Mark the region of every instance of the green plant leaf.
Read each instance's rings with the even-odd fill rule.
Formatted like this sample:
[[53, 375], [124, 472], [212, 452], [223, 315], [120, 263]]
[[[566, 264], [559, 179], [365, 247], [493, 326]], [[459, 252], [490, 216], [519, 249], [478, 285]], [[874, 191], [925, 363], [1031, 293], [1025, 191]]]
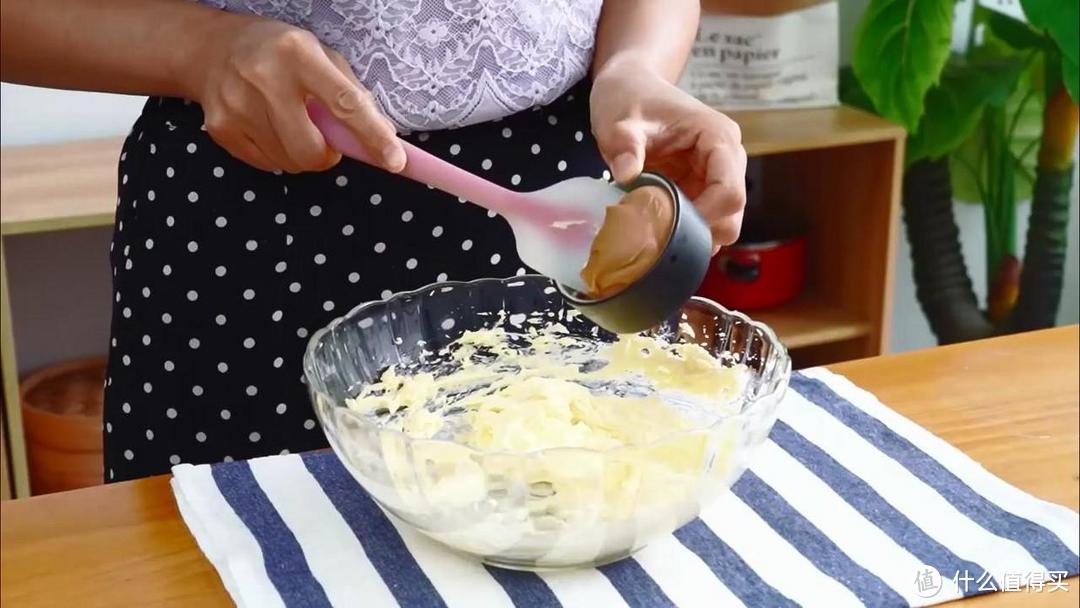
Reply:
[[939, 83], [931, 88], [925, 98], [925, 112], [916, 130], [908, 139], [908, 163], [924, 158], [937, 159], [956, 149], [971, 133], [987, 104], [999, 105], [1004, 104], [1016, 86], [1023, 64], [1018, 58], [1002, 59], [968, 62], [958, 59], [951, 61], [945, 66]]
[[1063, 56], [1061, 61], [1062, 67], [1062, 80], [1071, 98], [1075, 101], [1080, 101], [1080, 64], [1070, 60], [1069, 58]]
[[932, 85], [936, 83], [949, 55], [953, 17], [953, 0], [871, 0], [858, 26], [852, 63], [854, 72], [870, 100], [881, 115], [898, 122], [911, 131], [915, 130], [924, 111], [924, 97]]
[[1080, 0], [1020, 0], [1021, 7], [1030, 24], [1035, 28], [1041, 30], [1046, 30], [1064, 57], [1068, 58], [1070, 63], [1074, 65], [1080, 64]]
[[1035, 28], [1046, 31], [1048, 36], [1052, 39], [1060, 56], [1061, 72], [1060, 77], [1073, 101], [1080, 100], [1080, 45], [1080, 0], [1021, 0], [1021, 5], [1029, 23]]
[[[1042, 132], [1042, 114], [1044, 103], [1042, 74], [1044, 69], [1043, 55], [1039, 55], [1025, 67], [1018, 77], [1014, 88], [1005, 103], [1006, 114], [1016, 121], [1009, 147], [1013, 155], [1016, 177], [1013, 182], [1016, 201], [1031, 199], [1033, 182], [1037, 161], [1037, 148]], [[979, 183], [972, 171], [976, 170], [981, 180], [986, 181], [986, 168], [981, 166], [987, 144], [981, 128], [974, 128], [968, 136], [949, 156], [954, 197], [958, 200], [974, 203], [983, 203]], [[1025, 104], [1023, 99], [1031, 93]]]
[[[979, 174], [981, 179], [985, 179], [985, 169], [978, 164], [986, 145], [981, 129], [975, 128], [964, 142], [949, 156], [954, 198], [959, 201], [977, 204], [983, 204], [982, 195], [978, 181], [971, 171], [975, 169]], [[1037, 149], [1033, 149], [1022, 159], [1018, 158], [1031, 142], [1038, 140], [1041, 133], [1041, 102], [1032, 101], [1018, 124], [1017, 131], [1009, 146], [1013, 154], [1014, 164], [1017, 174], [1013, 184], [1016, 201], [1030, 200], [1032, 196], [1033, 176], [1035, 176]]]
[[1027, 49], [1043, 47], [1046, 41], [1042, 34], [1027, 24], [1002, 13], [990, 12], [986, 19], [986, 23], [995, 36], [1015, 49]]
[[861, 85], [850, 66], [845, 66], [840, 69], [839, 76], [839, 100], [846, 105], [877, 114], [877, 110]]

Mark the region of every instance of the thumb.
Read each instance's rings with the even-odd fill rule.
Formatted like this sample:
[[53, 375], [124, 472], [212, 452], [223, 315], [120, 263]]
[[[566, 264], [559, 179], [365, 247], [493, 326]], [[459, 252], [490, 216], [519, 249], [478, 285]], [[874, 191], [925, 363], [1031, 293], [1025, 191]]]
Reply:
[[627, 183], [634, 179], [642, 172], [644, 163], [646, 138], [643, 128], [637, 121], [625, 120], [614, 123], [609, 129], [603, 129], [596, 133], [597, 142], [602, 156], [610, 168], [613, 178], [620, 183]]

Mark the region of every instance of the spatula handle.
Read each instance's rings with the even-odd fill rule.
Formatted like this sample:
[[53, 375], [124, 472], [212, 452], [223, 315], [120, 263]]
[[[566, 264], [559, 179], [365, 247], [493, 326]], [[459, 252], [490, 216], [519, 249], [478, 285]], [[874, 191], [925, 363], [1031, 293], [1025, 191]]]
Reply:
[[[443, 160], [405, 141], [401, 141], [407, 159], [406, 166], [399, 174], [410, 179], [423, 183], [506, 216], [524, 211], [531, 203], [520, 194], [502, 187]], [[308, 105], [309, 116], [323, 134], [330, 146], [349, 157], [376, 167], [380, 166], [345, 125], [320, 103], [312, 101]]]

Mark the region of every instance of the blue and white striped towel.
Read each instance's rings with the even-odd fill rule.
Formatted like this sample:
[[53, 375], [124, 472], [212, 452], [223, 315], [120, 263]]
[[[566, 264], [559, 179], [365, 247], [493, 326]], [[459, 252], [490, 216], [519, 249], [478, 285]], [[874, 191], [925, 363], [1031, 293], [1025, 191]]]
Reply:
[[994, 590], [1034, 593], [1059, 592], [1080, 569], [1080, 517], [1069, 509], [1042, 501], [1002, 481], [950, 445], [893, 411], [843, 377], [816, 368], [795, 375], [770, 439], [734, 487], [696, 520], [623, 561], [596, 569], [536, 574], [492, 569], [449, 551], [416, 532], [387, 518], [330, 452], [280, 456], [224, 464], [174, 467], [173, 488], [184, 519], [237, 605], [247, 608], [381, 606], [472, 608], [561, 606], [587, 608], [630, 607], [811, 606], [923, 606]]

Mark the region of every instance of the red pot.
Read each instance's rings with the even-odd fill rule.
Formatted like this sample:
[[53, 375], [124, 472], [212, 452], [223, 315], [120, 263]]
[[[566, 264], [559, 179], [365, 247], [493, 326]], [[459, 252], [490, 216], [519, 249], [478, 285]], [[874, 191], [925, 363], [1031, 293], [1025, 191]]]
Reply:
[[779, 305], [791, 300], [799, 294], [804, 284], [806, 269], [806, 241], [800, 229], [792, 222], [766, 220], [753, 224], [747, 224], [739, 241], [722, 249], [714, 259], [698, 293], [727, 307], [739, 310], [755, 310]]

